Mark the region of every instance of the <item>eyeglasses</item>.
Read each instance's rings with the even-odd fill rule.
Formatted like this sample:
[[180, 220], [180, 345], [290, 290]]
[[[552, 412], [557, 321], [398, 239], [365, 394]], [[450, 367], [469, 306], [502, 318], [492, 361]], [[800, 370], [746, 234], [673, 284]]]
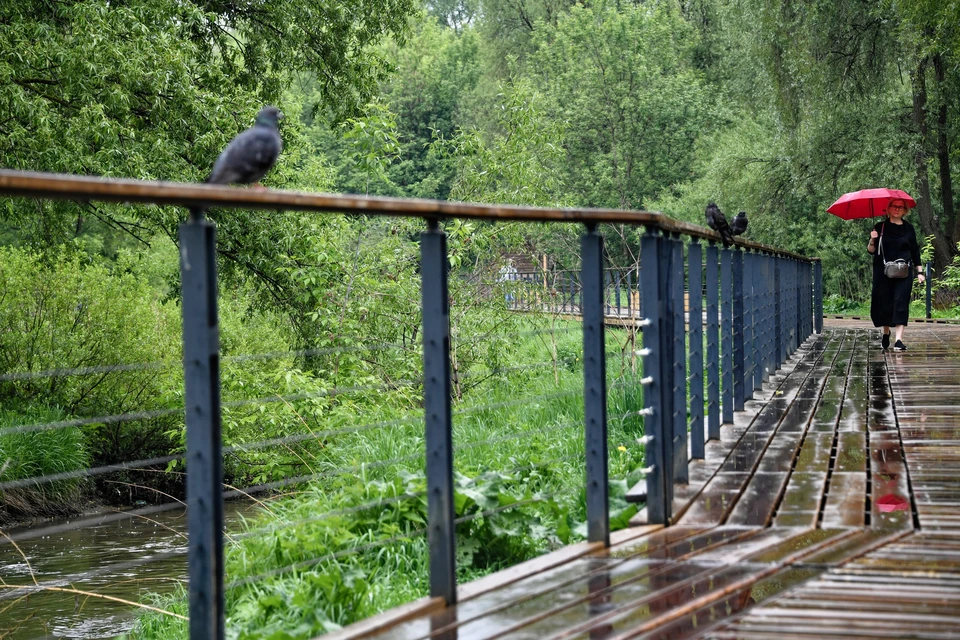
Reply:
[[889, 205], [888, 209], [895, 210], [906, 210], [906, 207], [902, 205]]

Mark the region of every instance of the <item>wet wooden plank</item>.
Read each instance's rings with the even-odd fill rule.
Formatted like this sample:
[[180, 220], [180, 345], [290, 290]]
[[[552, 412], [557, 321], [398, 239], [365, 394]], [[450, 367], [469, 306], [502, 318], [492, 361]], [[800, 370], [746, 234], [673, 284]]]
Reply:
[[845, 473], [835, 472], [830, 478], [826, 501], [823, 511], [822, 522], [824, 527], [863, 527], [865, 522], [867, 498], [866, 487], [866, 472]]

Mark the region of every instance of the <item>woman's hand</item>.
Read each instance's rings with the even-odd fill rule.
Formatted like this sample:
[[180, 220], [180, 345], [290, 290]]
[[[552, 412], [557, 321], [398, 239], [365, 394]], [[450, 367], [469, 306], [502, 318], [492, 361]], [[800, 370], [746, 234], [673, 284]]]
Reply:
[[876, 230], [872, 230], [870, 234], [871, 239], [875, 239], [878, 238], [879, 235], [877, 231]]
[[917, 279], [919, 283], [923, 284], [925, 281], [925, 275], [921, 273], [917, 274]]

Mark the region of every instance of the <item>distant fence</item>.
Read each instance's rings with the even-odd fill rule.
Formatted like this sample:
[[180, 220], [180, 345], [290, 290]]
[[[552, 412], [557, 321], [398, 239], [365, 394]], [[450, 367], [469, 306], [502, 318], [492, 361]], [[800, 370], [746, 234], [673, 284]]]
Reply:
[[[454, 455], [486, 442], [454, 443], [453, 416], [492, 411], [509, 404], [531, 406], [529, 397], [455, 410], [453, 382], [461, 374], [451, 363], [451, 344], [483, 337], [452, 336], [446, 236], [440, 221], [450, 218], [539, 221], [583, 224], [580, 272], [558, 274], [554, 282], [523, 282], [516, 292], [499, 282], [507, 302], [532, 310], [576, 312], [582, 322], [582, 359], [581, 418], [550, 427], [580, 436], [576, 463], [584, 465], [584, 484], [568, 489], [585, 491], [587, 540], [610, 544], [608, 409], [614, 388], [642, 389], [642, 396], [626, 396], [619, 418], [642, 424], [640, 442], [645, 449], [648, 517], [651, 523], [670, 523], [674, 483], [688, 482], [688, 438], [695, 458], [704, 456], [704, 441], [719, 438], [721, 422], [732, 422], [734, 413], [811, 333], [822, 331], [822, 295], [820, 261], [743, 240], [731, 247], [718, 247], [715, 232], [653, 213], [615, 210], [568, 210], [250, 190], [204, 185], [170, 184], [0, 171], [0, 194], [10, 196], [150, 203], [166, 205], [288, 210], [422, 218], [426, 227], [420, 237], [421, 331], [415, 346], [423, 352], [420, 381], [384, 381], [357, 389], [330, 389], [305, 395], [315, 398], [357, 393], [377, 394], [404, 383], [422, 392], [423, 419], [386, 419], [223, 447], [221, 427], [223, 412], [240, 406], [303, 402], [305, 394], [279, 393], [274, 396], [221, 400], [222, 367], [233, 362], [329, 355], [324, 353], [242, 354], [221, 358], [218, 302], [216, 225], [204, 219], [180, 225], [180, 271], [182, 286], [184, 403], [181, 407], [153, 408], [121, 415], [80, 417], [43, 425], [20, 425], [1, 434], [183, 414], [186, 422], [186, 453], [160, 459], [138, 460], [70, 472], [84, 479], [122, 469], [159, 469], [175, 460], [186, 464], [190, 638], [224, 638], [224, 593], [281, 572], [312, 566], [330, 557], [330, 553], [238, 580], [224, 581], [224, 496], [267, 494], [334, 477], [355, 477], [400, 461], [426, 468], [424, 489], [309, 517], [310, 522], [359, 509], [381, 509], [385, 503], [426, 500], [426, 525], [338, 553], [362, 553], [406, 537], [427, 536], [430, 594], [452, 605], [457, 601], [456, 526], [471, 519], [497, 516], [511, 505], [484, 508], [458, 519], [455, 507]], [[336, 439], [401, 426], [423, 428], [423, 449], [412, 452], [399, 446], [393, 458], [369, 460], [355, 467], [318, 467], [300, 476], [239, 488], [223, 486], [223, 455], [314, 441], [321, 450]], [[642, 370], [621, 372], [611, 383], [604, 317], [610, 312], [636, 317], [643, 344], [634, 354], [642, 359]], [[640, 269], [620, 272], [605, 269], [600, 225], [606, 222], [642, 226]], [[60, 474], [0, 483], [0, 491], [58, 481]], [[90, 371], [72, 370], [63, 375], [154, 366], [131, 363], [90, 363]], [[410, 345], [361, 345], [331, 348], [331, 352], [409, 349]], [[117, 518], [144, 516], [178, 506], [172, 502], [117, 514]], [[58, 373], [30, 370], [2, 373], [6, 381]], [[541, 462], [545, 466], [568, 463], [569, 455]], [[497, 438], [531, 439], [532, 431]], [[684, 313], [706, 321], [684, 323]], [[685, 299], [684, 290], [703, 293]], [[556, 332], [551, 326], [530, 333]]]

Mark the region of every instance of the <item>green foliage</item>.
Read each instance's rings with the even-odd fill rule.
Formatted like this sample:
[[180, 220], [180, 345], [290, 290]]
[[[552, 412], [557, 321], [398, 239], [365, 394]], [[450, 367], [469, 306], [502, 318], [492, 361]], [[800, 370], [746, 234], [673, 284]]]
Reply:
[[365, 115], [361, 118], [351, 118], [345, 122], [343, 138], [351, 145], [355, 162], [366, 177], [365, 194], [369, 192], [370, 179], [387, 180], [387, 169], [390, 164], [400, 153], [400, 147], [396, 132], [396, 115], [381, 103], [372, 103], [367, 106]]
[[545, 26], [534, 37], [537, 48], [529, 74], [545, 96], [547, 122], [563, 123], [565, 156], [562, 166], [565, 187], [579, 206], [637, 208], [664, 189], [689, 176], [695, 140], [712, 128], [711, 97], [692, 61], [697, 36], [671, 2], [634, 6], [600, 2], [587, 7], [576, 5], [558, 19], [555, 27]]
[[521, 81], [509, 86], [499, 97], [497, 129], [489, 138], [476, 127], [461, 130], [450, 140], [438, 140], [439, 150], [457, 160], [457, 174], [451, 193], [451, 198], [464, 201], [555, 206], [563, 206], [562, 185], [559, 169], [563, 155], [562, 144], [563, 128], [558, 122], [547, 117], [540, 105], [542, 98], [528, 83]]
[[[310, 110], [324, 109], [335, 122], [358, 114], [371, 100], [390, 67], [374, 46], [387, 35], [402, 43], [409, 17], [419, 9], [413, 0], [351, 2], [348, 8], [335, 2], [280, 0], [262, 6], [166, 0], [111, 3], [100, 0], [60, 3], [0, 1], [0, 106], [6, 115], [0, 129], [0, 166], [31, 170], [155, 179], [197, 181], [206, 176], [217, 154], [232, 136], [252, 123], [254, 113], [265, 103], [286, 102], [285, 91], [295, 73], [315, 73], [317, 91], [311, 95]], [[15, 239], [51, 248], [81, 233], [95, 220], [145, 239], [158, 229], [172, 236], [183, 211], [171, 208], [14, 201], [0, 211], [0, 220]], [[298, 124], [295, 118], [284, 123], [285, 151], [281, 164], [302, 165]], [[295, 185], [297, 174], [282, 167], [269, 180]]]
[[936, 281], [936, 286], [938, 290], [956, 291], [960, 291], [960, 246], [957, 246], [958, 254], [954, 256], [950, 264], [946, 266], [942, 274]]

